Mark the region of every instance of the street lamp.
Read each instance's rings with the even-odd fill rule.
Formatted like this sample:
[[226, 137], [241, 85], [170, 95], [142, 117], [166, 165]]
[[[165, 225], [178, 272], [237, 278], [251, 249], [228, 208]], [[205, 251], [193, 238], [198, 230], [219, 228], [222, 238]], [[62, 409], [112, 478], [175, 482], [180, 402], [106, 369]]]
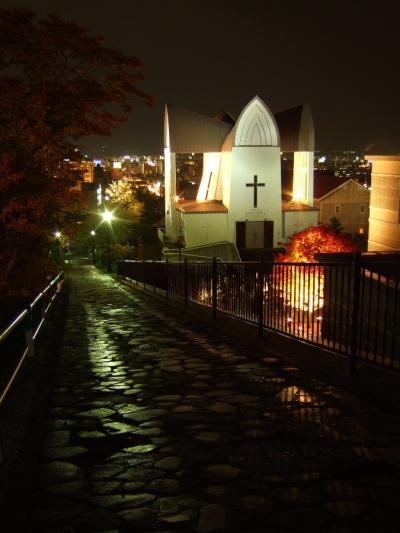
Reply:
[[90, 234], [92, 238], [92, 255], [93, 265], [97, 264], [96, 263], [96, 242], [95, 238], [96, 232], [93, 230], [91, 230]]
[[102, 213], [102, 217], [104, 222], [111, 222], [113, 219], [113, 213], [110, 211], [106, 210]]
[[113, 219], [113, 214], [110, 210], [109, 212], [107, 209], [101, 214], [104, 222], [107, 222], [108, 231], [107, 232], [107, 269], [108, 273], [112, 273], [111, 262], [111, 223]]

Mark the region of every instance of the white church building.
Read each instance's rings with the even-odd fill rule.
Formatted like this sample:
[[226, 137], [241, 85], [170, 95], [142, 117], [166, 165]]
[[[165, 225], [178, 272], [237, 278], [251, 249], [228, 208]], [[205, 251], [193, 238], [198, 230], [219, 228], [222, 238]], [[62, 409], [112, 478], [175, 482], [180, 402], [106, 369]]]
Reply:
[[[227, 244], [241, 252], [247, 250], [270, 250], [283, 244], [292, 234], [318, 222], [318, 209], [313, 207], [314, 130], [312, 116], [308, 106], [301, 106], [273, 115], [263, 100], [256, 96], [245, 107], [236, 121], [224, 111], [215, 117], [210, 117], [170, 105], [166, 105], [164, 126], [165, 188], [165, 223], [164, 244], [172, 248], [178, 243], [194, 255], [199, 248], [199, 254], [215, 255], [215, 249], [209, 254], [203, 251], [213, 245]], [[180, 153], [203, 153], [203, 172], [195, 200], [182, 199], [177, 193], [176, 156]], [[293, 152], [293, 186], [291, 191], [282, 191], [281, 156], [283, 152]]]

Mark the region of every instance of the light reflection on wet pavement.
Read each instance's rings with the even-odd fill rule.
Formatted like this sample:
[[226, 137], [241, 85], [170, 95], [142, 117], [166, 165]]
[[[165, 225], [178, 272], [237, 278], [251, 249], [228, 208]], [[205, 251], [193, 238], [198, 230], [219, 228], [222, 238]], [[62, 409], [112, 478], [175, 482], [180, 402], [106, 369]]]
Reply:
[[49, 409], [45, 449], [38, 471], [34, 494], [30, 526], [32, 531], [120, 531], [151, 532], [162, 531], [199, 532], [236, 531], [250, 533], [290, 531], [353, 532], [397, 531], [399, 495], [400, 425], [391, 425], [385, 434], [374, 434], [374, 423], [381, 415], [374, 407], [307, 374], [277, 357], [252, 351], [246, 344], [234, 344], [221, 334], [168, 313], [168, 307], [114, 281], [90, 267], [80, 267], [71, 273], [71, 291], [61, 357]]

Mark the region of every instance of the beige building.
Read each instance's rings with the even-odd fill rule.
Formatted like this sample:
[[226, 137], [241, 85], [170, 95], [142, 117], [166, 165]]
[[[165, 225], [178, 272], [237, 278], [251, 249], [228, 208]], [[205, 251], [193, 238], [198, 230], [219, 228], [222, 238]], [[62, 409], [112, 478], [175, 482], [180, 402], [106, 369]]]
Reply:
[[372, 155], [367, 157], [372, 163], [371, 197], [370, 208], [370, 224], [368, 246], [368, 251], [387, 251], [400, 250], [400, 156], [394, 156], [386, 155], [384, 156]]
[[316, 200], [316, 206], [320, 208], [319, 222], [325, 224], [330, 224], [331, 218], [337, 218], [340, 222], [345, 232], [352, 234], [367, 235], [368, 231], [369, 208], [370, 198], [370, 191], [358, 182], [352, 179], [349, 179], [322, 196]]

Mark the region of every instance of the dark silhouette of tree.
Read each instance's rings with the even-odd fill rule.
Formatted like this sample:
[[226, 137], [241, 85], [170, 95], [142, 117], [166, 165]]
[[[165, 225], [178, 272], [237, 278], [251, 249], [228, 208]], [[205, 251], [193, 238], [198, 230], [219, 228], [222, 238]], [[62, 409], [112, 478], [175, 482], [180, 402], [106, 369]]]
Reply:
[[329, 227], [331, 227], [337, 234], [343, 232], [344, 228], [341, 224], [340, 220], [336, 217], [332, 217], [330, 220]]
[[0, 293], [9, 293], [20, 285], [21, 278], [26, 288], [35, 289], [48, 256], [49, 240], [53, 231], [69, 223], [80, 204], [82, 194], [73, 188], [80, 176], [72, 162], [80, 159], [78, 140], [87, 135], [109, 135], [114, 126], [127, 119], [134, 101], [141, 101], [151, 105], [151, 98], [140, 90], [137, 85], [142, 78], [140, 61], [134, 57], [128, 57], [103, 45], [101, 37], [91, 37], [84, 28], [52, 16], [40, 21], [30, 10], [2, 10], [0, 15]]

